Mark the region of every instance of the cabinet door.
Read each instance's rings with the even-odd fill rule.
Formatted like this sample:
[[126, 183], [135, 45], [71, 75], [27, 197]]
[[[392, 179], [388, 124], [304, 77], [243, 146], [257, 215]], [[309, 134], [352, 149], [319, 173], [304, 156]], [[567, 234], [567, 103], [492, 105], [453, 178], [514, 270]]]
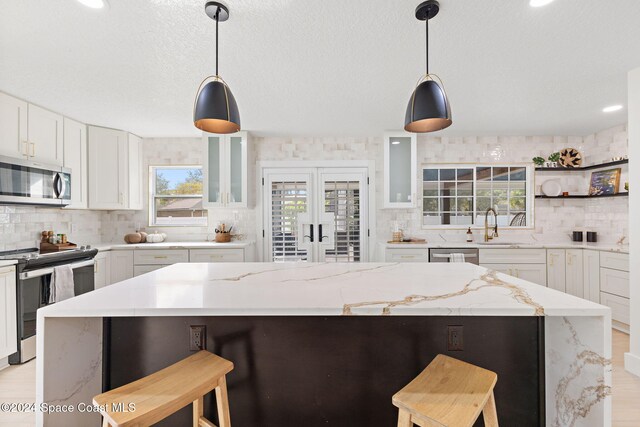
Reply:
[[166, 265], [159, 264], [155, 265], [138, 265], [134, 266], [134, 277], [144, 274], [169, 266], [170, 264]]
[[88, 126], [89, 184], [89, 209], [126, 209], [126, 186], [128, 171], [124, 166], [128, 159], [128, 147], [127, 134], [122, 131], [92, 126]]
[[99, 252], [94, 259], [94, 277], [95, 289], [101, 288], [110, 284], [110, 252]]
[[203, 165], [203, 176], [204, 184], [203, 188], [204, 194], [203, 206], [208, 207], [218, 207], [223, 206], [223, 195], [224, 191], [223, 184], [223, 163], [224, 155], [223, 151], [224, 143], [223, 144], [224, 137], [219, 135], [204, 133], [203, 139], [205, 146], [205, 161]]
[[17, 330], [16, 307], [16, 276], [15, 269], [13, 266], [0, 268], [0, 359], [17, 352]]
[[403, 132], [396, 132], [392, 133], [386, 133], [384, 139], [384, 208], [412, 208], [416, 206], [417, 171], [417, 142], [416, 135]]
[[600, 301], [600, 265], [599, 261], [600, 257], [599, 251], [589, 250], [583, 250], [583, 277], [584, 283], [583, 294], [583, 298], [599, 303]]
[[572, 295], [582, 298], [584, 297], [583, 263], [582, 250], [568, 249], [566, 252], [566, 292]]
[[110, 275], [111, 283], [115, 283], [132, 278], [134, 275], [134, 250], [117, 250], [111, 251], [110, 258], [111, 267], [110, 270]]
[[561, 249], [549, 249], [547, 252], [547, 286], [551, 288], [565, 292], [566, 290], [566, 271], [565, 250]]
[[203, 263], [214, 262], [241, 262], [245, 261], [244, 256], [244, 249], [233, 248], [231, 249], [193, 249], [189, 251], [189, 262], [196, 263], [205, 262]]
[[142, 210], [143, 206], [143, 202], [142, 169], [142, 139], [132, 134], [128, 134], [128, 209]]
[[189, 263], [189, 251], [186, 249], [144, 249], [142, 250], [135, 250], [134, 257], [134, 263], [136, 266], [141, 265], [169, 265], [177, 263]]
[[87, 184], [88, 180], [87, 159], [87, 144], [86, 125], [64, 117], [64, 167], [72, 169], [71, 186], [71, 204], [66, 208], [75, 209], [82, 209], [87, 208], [88, 201], [87, 199], [88, 195]]
[[27, 102], [21, 100], [0, 92], [0, 155], [3, 155], [16, 158], [26, 158], [28, 155], [27, 128], [27, 114], [28, 106]]
[[247, 188], [248, 168], [247, 160], [248, 140], [246, 132], [240, 132], [226, 137], [225, 146], [225, 180], [227, 185], [224, 186], [224, 200], [226, 206], [233, 207], [247, 207]]
[[601, 291], [611, 294], [626, 298], [630, 298], [630, 287], [629, 272], [605, 268], [600, 268], [600, 283]]
[[63, 145], [63, 117], [58, 114], [34, 105], [28, 104], [28, 130], [29, 156], [34, 160], [49, 164], [58, 165], [63, 165], [64, 148]]

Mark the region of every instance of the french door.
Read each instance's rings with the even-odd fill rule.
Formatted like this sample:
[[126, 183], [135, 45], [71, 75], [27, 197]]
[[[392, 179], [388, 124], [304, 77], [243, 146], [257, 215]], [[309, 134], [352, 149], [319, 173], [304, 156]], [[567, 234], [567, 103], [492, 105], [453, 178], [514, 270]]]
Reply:
[[368, 209], [367, 168], [263, 168], [264, 252], [266, 261], [281, 262], [295, 261], [318, 262], [359, 262], [368, 260]]

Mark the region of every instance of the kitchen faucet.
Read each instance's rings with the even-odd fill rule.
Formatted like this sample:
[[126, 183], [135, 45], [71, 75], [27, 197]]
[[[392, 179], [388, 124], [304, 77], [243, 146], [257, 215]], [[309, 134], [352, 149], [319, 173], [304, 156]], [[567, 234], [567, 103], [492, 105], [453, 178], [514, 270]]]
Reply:
[[[487, 242], [495, 237], [499, 237], [498, 232], [498, 228], [497, 221], [498, 223], [497, 212], [491, 207], [486, 210], [485, 215], [485, 227], [484, 241]], [[494, 216], [494, 224], [493, 231], [490, 236], [489, 231], [488, 218], [489, 212], [493, 212]]]

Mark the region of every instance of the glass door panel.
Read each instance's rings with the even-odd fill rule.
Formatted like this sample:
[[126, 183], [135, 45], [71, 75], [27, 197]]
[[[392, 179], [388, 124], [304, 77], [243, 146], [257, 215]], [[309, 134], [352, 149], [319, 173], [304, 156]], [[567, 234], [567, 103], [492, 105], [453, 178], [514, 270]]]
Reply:
[[240, 203], [244, 202], [243, 186], [244, 188], [243, 178], [245, 175], [243, 158], [245, 155], [245, 142], [243, 137], [237, 136], [229, 137], [229, 148], [230, 166], [229, 170], [230, 194], [230, 198], [229, 203]]
[[[323, 232], [318, 235], [321, 240], [320, 246], [328, 245], [321, 254], [326, 262], [361, 262], [362, 246], [361, 207], [361, 193], [362, 181], [356, 176], [350, 178], [333, 176], [326, 176], [322, 181], [324, 197], [324, 217], [321, 222]], [[330, 223], [324, 223], [326, 218]]]
[[221, 146], [222, 148], [221, 137], [217, 136], [210, 136], [207, 138], [208, 160], [207, 195], [207, 201], [210, 203], [221, 203]]

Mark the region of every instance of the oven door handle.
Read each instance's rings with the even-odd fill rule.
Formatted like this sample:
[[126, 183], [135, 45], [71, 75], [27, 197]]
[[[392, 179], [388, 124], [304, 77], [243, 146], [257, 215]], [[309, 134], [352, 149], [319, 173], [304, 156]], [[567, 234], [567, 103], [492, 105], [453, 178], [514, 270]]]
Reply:
[[[53, 273], [54, 269], [55, 268], [51, 267], [21, 273], [19, 276], [19, 280], [24, 280], [32, 278], [39, 277]], [[68, 264], [73, 269], [90, 266], [94, 266], [94, 259], [85, 261]]]

